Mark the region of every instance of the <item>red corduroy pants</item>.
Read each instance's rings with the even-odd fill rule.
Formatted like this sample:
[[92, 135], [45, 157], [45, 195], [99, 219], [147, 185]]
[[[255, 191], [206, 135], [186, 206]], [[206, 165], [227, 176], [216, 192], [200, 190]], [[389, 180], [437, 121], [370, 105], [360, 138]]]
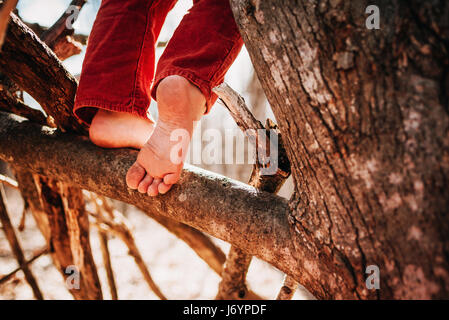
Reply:
[[75, 102], [74, 112], [76, 116], [86, 123], [90, 123], [98, 108], [121, 112], [127, 112], [146, 117], [151, 97], [156, 100], [156, 91], [158, 83], [164, 78], [171, 75], [178, 75], [184, 77], [199, 88], [206, 98], [207, 113], [217, 98], [211, 89], [222, 82], [225, 74], [237, 56], [243, 44], [231, 11], [228, 0], [194, 0], [192, 7], [182, 20], [159, 60], [155, 76], [155, 45], [166, 16], [175, 4], [177, 0], [103, 0], [90, 35]]

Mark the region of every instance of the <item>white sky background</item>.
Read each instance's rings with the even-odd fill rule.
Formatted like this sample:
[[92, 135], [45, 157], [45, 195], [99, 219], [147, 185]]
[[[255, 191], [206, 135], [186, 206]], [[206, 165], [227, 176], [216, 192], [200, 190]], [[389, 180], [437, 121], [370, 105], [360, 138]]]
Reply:
[[[22, 18], [28, 22], [35, 22], [48, 27], [52, 25], [68, 7], [70, 0], [20, 0], [17, 7]], [[229, 85], [241, 94], [249, 101], [249, 99], [246, 94], [246, 87], [252, 75], [252, 66], [247, 52], [244, 47], [237, 59], [227, 74], [225, 80]], [[192, 0], [179, 0], [177, 4], [167, 17], [166, 21], [159, 37], [159, 41], [168, 41], [184, 15], [192, 4]], [[82, 9], [74, 27], [77, 33], [89, 34], [93, 24], [98, 8], [100, 4], [100, 0], [90, 0]], [[235, 124], [223, 106], [217, 103], [212, 109], [207, 121], [212, 121], [219, 118], [220, 126], [227, 128], [234, 128]], [[64, 66], [73, 74], [79, 74], [81, 71], [82, 62], [84, 58], [84, 51], [80, 54], [72, 57], [63, 62]], [[24, 98], [29, 105], [40, 108], [28, 95]], [[156, 58], [159, 58], [163, 51], [162, 47], [156, 49]], [[154, 101], [151, 108], [154, 109]]]

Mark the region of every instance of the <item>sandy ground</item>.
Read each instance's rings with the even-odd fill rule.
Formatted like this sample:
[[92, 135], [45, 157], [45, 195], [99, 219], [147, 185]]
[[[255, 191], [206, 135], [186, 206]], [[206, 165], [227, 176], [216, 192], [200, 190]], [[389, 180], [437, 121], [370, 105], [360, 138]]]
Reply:
[[[211, 299], [215, 297], [220, 279], [185, 243], [179, 240], [161, 226], [140, 212], [128, 206], [125, 214], [133, 226], [137, 244], [154, 279], [168, 299]], [[111, 238], [109, 242], [112, 262], [117, 284], [119, 299], [158, 299], [144, 281], [132, 258], [127, 253], [127, 247], [117, 238]], [[248, 274], [249, 287], [266, 299], [274, 299], [282, 283], [283, 273], [261, 260], [254, 258]], [[49, 256], [43, 256], [33, 263], [32, 270], [46, 299], [72, 299], [65, 286], [61, 276], [54, 267]], [[34, 252], [43, 247], [45, 243], [35, 224], [31, 214], [27, 214], [26, 227], [23, 232], [18, 232], [22, 246], [28, 259], [32, 257]], [[12, 279], [0, 286], [0, 299], [33, 299], [32, 293], [25, 280], [22, 272], [18, 272]], [[0, 232], [0, 277], [18, 267], [3, 232]], [[96, 229], [92, 228], [91, 242], [103, 289], [105, 299], [111, 299], [104, 270]], [[23, 206], [21, 198], [17, 191], [6, 188], [8, 202], [7, 206], [14, 225], [18, 226]], [[305, 299], [310, 298], [305, 290], [301, 288], [295, 294], [294, 299]], [[229, 244], [214, 238], [214, 240], [226, 253], [229, 249]]]

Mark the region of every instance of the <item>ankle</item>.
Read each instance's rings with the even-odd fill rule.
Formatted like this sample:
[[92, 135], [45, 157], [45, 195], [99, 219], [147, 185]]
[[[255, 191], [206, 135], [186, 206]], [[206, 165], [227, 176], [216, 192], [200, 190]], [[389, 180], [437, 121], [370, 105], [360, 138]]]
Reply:
[[158, 105], [159, 119], [164, 123], [169, 124], [171, 123], [184, 126], [195, 121], [199, 121], [206, 110], [206, 99], [200, 90], [188, 80], [180, 76], [175, 75], [164, 78], [159, 84], [156, 93]]

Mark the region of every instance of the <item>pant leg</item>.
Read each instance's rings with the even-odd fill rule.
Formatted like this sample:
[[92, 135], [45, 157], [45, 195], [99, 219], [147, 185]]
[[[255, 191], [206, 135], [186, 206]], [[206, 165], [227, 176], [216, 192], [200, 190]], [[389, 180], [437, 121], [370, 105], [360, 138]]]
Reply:
[[90, 123], [98, 108], [122, 112], [128, 112], [145, 117], [150, 101], [150, 87], [154, 74], [155, 52], [155, 44], [167, 14], [175, 4], [177, 0], [103, 0], [90, 35], [75, 102], [74, 112], [76, 116], [86, 123]]
[[158, 63], [157, 69], [151, 92], [152, 97], [156, 100], [157, 86], [162, 79], [171, 75], [179, 75], [186, 78], [198, 87], [206, 98], [207, 108], [206, 114], [218, 97], [212, 92], [212, 88], [223, 82], [225, 74], [237, 56], [241, 49], [243, 42], [234, 19], [228, 0], [193, 0], [193, 6], [184, 17], [164, 51]]

